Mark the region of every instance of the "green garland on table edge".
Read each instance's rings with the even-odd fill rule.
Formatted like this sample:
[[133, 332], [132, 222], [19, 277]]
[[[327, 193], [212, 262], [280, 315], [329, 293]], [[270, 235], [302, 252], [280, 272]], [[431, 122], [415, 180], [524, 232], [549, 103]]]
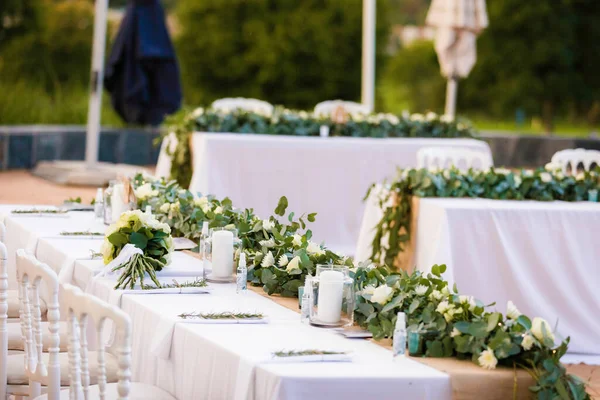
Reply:
[[[506, 319], [501, 313], [485, 311], [487, 306], [472, 297], [459, 295], [455, 286], [451, 292], [442, 277], [445, 265], [433, 266], [430, 274], [394, 272], [387, 267], [364, 263], [355, 268], [351, 259], [339, 255], [311, 241], [311, 231], [306, 229], [306, 221], [313, 222], [316, 214], [294, 218], [294, 213], [289, 213], [284, 223], [274, 216], [264, 219], [258, 218], [251, 209], [240, 210], [233, 207], [231, 200], [193, 194], [173, 181], [169, 182], [138, 174], [132, 181], [139, 208], [143, 209], [150, 204], [158, 219], [172, 226], [174, 235], [197, 240], [203, 222], [208, 220], [210, 227], [236, 227], [249, 260], [248, 280], [254, 285], [261, 286], [269, 295], [297, 296], [297, 290], [308, 273], [314, 274], [316, 263], [334, 263], [351, 267], [357, 295], [355, 318], [358, 324], [370, 330], [376, 340], [392, 337], [397, 313], [401, 311], [406, 313], [410, 330], [427, 334], [425, 355], [433, 357], [456, 357], [460, 359], [469, 359], [486, 368], [495, 368], [496, 364], [525, 368], [537, 382], [529, 389], [540, 399], [589, 399], [584, 383], [576, 377], [568, 374], [559, 359], [567, 352], [569, 337], [554, 347], [554, 335], [548, 323], [540, 318], [530, 319], [522, 314], [510, 302]], [[498, 169], [482, 174], [471, 172], [462, 176], [455, 169], [440, 173], [453, 182], [478, 182], [464, 187], [467, 193], [483, 193], [494, 190], [498, 193], [496, 198], [533, 198], [547, 200], [554, 198], [549, 193], [562, 193], [562, 199], [582, 199], [587, 189], [595, 187], [590, 182], [595, 175], [588, 173], [573, 178], [561, 176], [558, 172], [550, 174], [550, 181], [544, 171], [514, 173]], [[439, 181], [436, 171], [412, 170], [404, 173], [404, 179], [391, 186], [407, 182], [407, 177], [419, 176], [422, 180]], [[288, 200], [282, 196], [275, 211], [275, 216], [284, 217], [288, 206]], [[416, 192], [425, 194], [432, 183], [424, 182]], [[509, 191], [494, 189], [508, 184]]]
[[[526, 200], [549, 201], [557, 200], [571, 202], [588, 200], [588, 192], [593, 189], [600, 190], [600, 166], [592, 171], [579, 172], [574, 176], [564, 175], [558, 165], [549, 163], [546, 167], [533, 170], [512, 171], [504, 168], [491, 168], [486, 171], [470, 170], [464, 173], [455, 168], [445, 169], [408, 169], [400, 170], [397, 179], [391, 183], [388, 190], [384, 190], [379, 197], [379, 202], [383, 215], [375, 230], [372, 246], [372, 260], [378, 260], [387, 265], [393, 265], [398, 254], [404, 250], [410, 240], [411, 226], [411, 197], [466, 198], [478, 198], [512, 200]], [[373, 187], [367, 193], [368, 198]]]
[[430, 112], [425, 115], [414, 114], [407, 118], [389, 114], [349, 114], [344, 118], [336, 120], [304, 111], [295, 111], [276, 106], [272, 114], [268, 115], [240, 110], [225, 112], [200, 107], [193, 110], [184, 110], [168, 118], [164, 124], [163, 134], [160, 140], [166, 139], [171, 132], [177, 138], [177, 146], [173, 149], [166, 148], [172, 160], [170, 176], [184, 187], [188, 187], [192, 176], [191, 154], [189, 140], [193, 132], [223, 132], [234, 133], [303, 136], [319, 136], [320, 126], [327, 125], [330, 129], [330, 136], [386, 138], [415, 137], [442, 138], [475, 137], [476, 133], [470, 122], [463, 120], [454, 120]]
[[371, 267], [360, 266], [354, 274], [355, 283], [358, 296], [355, 314], [356, 320], [361, 326], [368, 328], [376, 339], [392, 336], [398, 312], [404, 312], [407, 317], [408, 330], [426, 334], [426, 357], [455, 357], [461, 359], [469, 359], [486, 369], [494, 369], [497, 364], [526, 369], [537, 382], [528, 389], [539, 399], [570, 399], [577, 400], [590, 399], [583, 382], [575, 376], [569, 375], [559, 359], [567, 352], [569, 337], [555, 347], [555, 339], [549, 324], [541, 318], [530, 319], [524, 315], [509, 301], [506, 318], [500, 312], [489, 312], [484, 309], [495, 304], [486, 305], [470, 296], [459, 295], [456, 285], [451, 292], [442, 276], [446, 265], [434, 265], [430, 274], [425, 275], [418, 271], [409, 275], [405, 272], [393, 272], [387, 267]]
[[210, 228], [221, 227], [232, 227], [236, 228], [248, 261], [248, 279], [254, 286], [261, 286], [269, 294], [279, 294], [289, 297], [298, 296], [298, 287], [303, 285], [306, 274], [314, 274], [317, 264], [325, 264], [329, 263], [352, 266], [352, 261], [312, 241], [312, 232], [306, 229], [308, 222], [314, 222], [316, 214], [303, 215], [296, 219], [293, 212], [286, 215], [288, 201], [285, 196], [280, 198], [274, 216], [262, 219], [255, 215], [252, 209], [236, 209], [229, 198], [219, 200], [212, 196], [203, 196], [182, 188], [177, 182], [161, 180], [139, 174], [131, 181], [139, 208], [144, 209], [148, 204], [157, 218], [171, 227], [173, 235], [187, 238], [195, 241], [199, 240], [203, 222], [208, 222]]

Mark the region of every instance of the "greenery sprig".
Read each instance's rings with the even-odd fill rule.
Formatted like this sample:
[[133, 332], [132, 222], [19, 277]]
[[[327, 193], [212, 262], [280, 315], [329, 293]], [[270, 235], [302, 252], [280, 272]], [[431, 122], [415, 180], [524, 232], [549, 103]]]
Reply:
[[13, 214], [65, 214], [69, 211], [66, 210], [54, 209], [20, 209], [22, 210], [17, 209], [10, 212]]
[[191, 312], [189, 313], [182, 313], [177, 316], [183, 319], [201, 319], [216, 320], [247, 319], [263, 319], [265, 314], [259, 313], [228, 312], [210, 313]]
[[168, 289], [177, 288], [177, 289], [186, 288], [196, 288], [207, 287], [208, 283], [203, 279], [198, 278], [193, 281], [188, 281], [180, 283], [174, 279], [172, 284], [162, 284], [158, 286], [152, 285], [148, 285], [142, 284], [141, 287], [144, 290]]
[[310, 349], [308, 350], [303, 350], [279, 351], [272, 353], [274, 357], [284, 358], [289, 357], [311, 356], [312, 355], [345, 355], [349, 353], [345, 352], [335, 351], [320, 350], [316, 350]]
[[63, 231], [59, 233], [62, 236], [104, 236], [104, 233], [100, 232], [82, 231], [69, 232], [67, 231]]
[[162, 287], [156, 276], [156, 271], [160, 271], [164, 265], [160, 263], [160, 261], [142, 254], [134, 254], [127, 262], [112, 269], [112, 272], [121, 272], [114, 289], [134, 289], [134, 288], [139, 278], [141, 288], [144, 288], [144, 279], [146, 273], [157, 287]]

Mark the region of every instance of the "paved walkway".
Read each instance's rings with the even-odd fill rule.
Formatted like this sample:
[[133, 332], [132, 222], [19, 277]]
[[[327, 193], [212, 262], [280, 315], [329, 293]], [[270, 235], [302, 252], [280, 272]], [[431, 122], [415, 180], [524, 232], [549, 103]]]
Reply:
[[[0, 172], [0, 204], [34, 204], [57, 205], [62, 204], [65, 199], [72, 198], [81, 197], [83, 203], [89, 204], [95, 196], [96, 188], [86, 187], [66, 186], [58, 185], [32, 175], [27, 171], [11, 171], [7, 172]], [[568, 365], [567, 368], [570, 372], [578, 376], [590, 385], [588, 391], [594, 399], [600, 399], [600, 366], [590, 366], [583, 364], [577, 365]]]

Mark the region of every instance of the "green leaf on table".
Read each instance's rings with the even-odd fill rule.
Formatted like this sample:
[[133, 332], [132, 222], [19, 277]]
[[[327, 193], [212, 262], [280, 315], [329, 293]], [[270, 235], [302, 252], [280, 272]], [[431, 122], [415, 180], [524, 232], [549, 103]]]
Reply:
[[292, 222], [293, 220], [293, 218], [295, 214], [294, 212], [291, 212], [288, 217], [289, 222]]
[[460, 332], [464, 334], [468, 334], [470, 329], [471, 323], [466, 321], [459, 321], [454, 324], [454, 328], [455, 328]]
[[383, 307], [381, 311], [382, 313], [387, 312], [392, 310], [396, 307], [401, 305], [403, 300], [403, 296], [404, 295], [400, 294], [395, 297]]
[[110, 235], [106, 238], [110, 241], [109, 242], [115, 246], [123, 246], [129, 242], [128, 237], [128, 236], [120, 232], [116, 232]]
[[414, 299], [410, 306], [409, 305], [408, 314], [412, 314], [419, 306], [420, 304], [420, 300], [418, 299]]
[[433, 340], [435, 341], [428, 341], [426, 342], [427, 352], [429, 356], [439, 358], [444, 357], [444, 350], [442, 342], [438, 340]]
[[309, 215], [308, 213], [307, 220], [310, 222], [315, 222], [317, 213], [310, 213]]
[[288, 206], [288, 199], [284, 196], [282, 196], [279, 200], [278, 204], [274, 212], [275, 212], [275, 214], [279, 216], [283, 216]]
[[517, 322], [526, 329], [528, 330], [531, 329], [532, 325], [531, 321], [527, 316], [523, 315], [522, 315], [517, 318]]
[[487, 331], [490, 332], [494, 330], [498, 325], [501, 315], [500, 313], [496, 312], [491, 314], [490, 314], [488, 318]]
[[471, 323], [468, 329], [467, 333], [477, 338], [484, 338], [488, 335], [487, 326], [488, 324], [482, 321], [478, 321]]

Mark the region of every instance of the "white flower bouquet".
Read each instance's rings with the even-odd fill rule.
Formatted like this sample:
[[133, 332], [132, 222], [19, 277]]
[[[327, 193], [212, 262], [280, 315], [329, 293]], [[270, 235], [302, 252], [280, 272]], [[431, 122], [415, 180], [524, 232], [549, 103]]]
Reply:
[[108, 228], [101, 250], [105, 264], [111, 272], [121, 271], [115, 289], [128, 287], [133, 288], [139, 279], [142, 287], [145, 274], [149, 276], [158, 287], [160, 286], [155, 273], [163, 269], [170, 261], [170, 256], [173, 251], [173, 242], [169, 225], [160, 222], [150, 214], [146, 214], [138, 210], [124, 212], [117, 222]]

